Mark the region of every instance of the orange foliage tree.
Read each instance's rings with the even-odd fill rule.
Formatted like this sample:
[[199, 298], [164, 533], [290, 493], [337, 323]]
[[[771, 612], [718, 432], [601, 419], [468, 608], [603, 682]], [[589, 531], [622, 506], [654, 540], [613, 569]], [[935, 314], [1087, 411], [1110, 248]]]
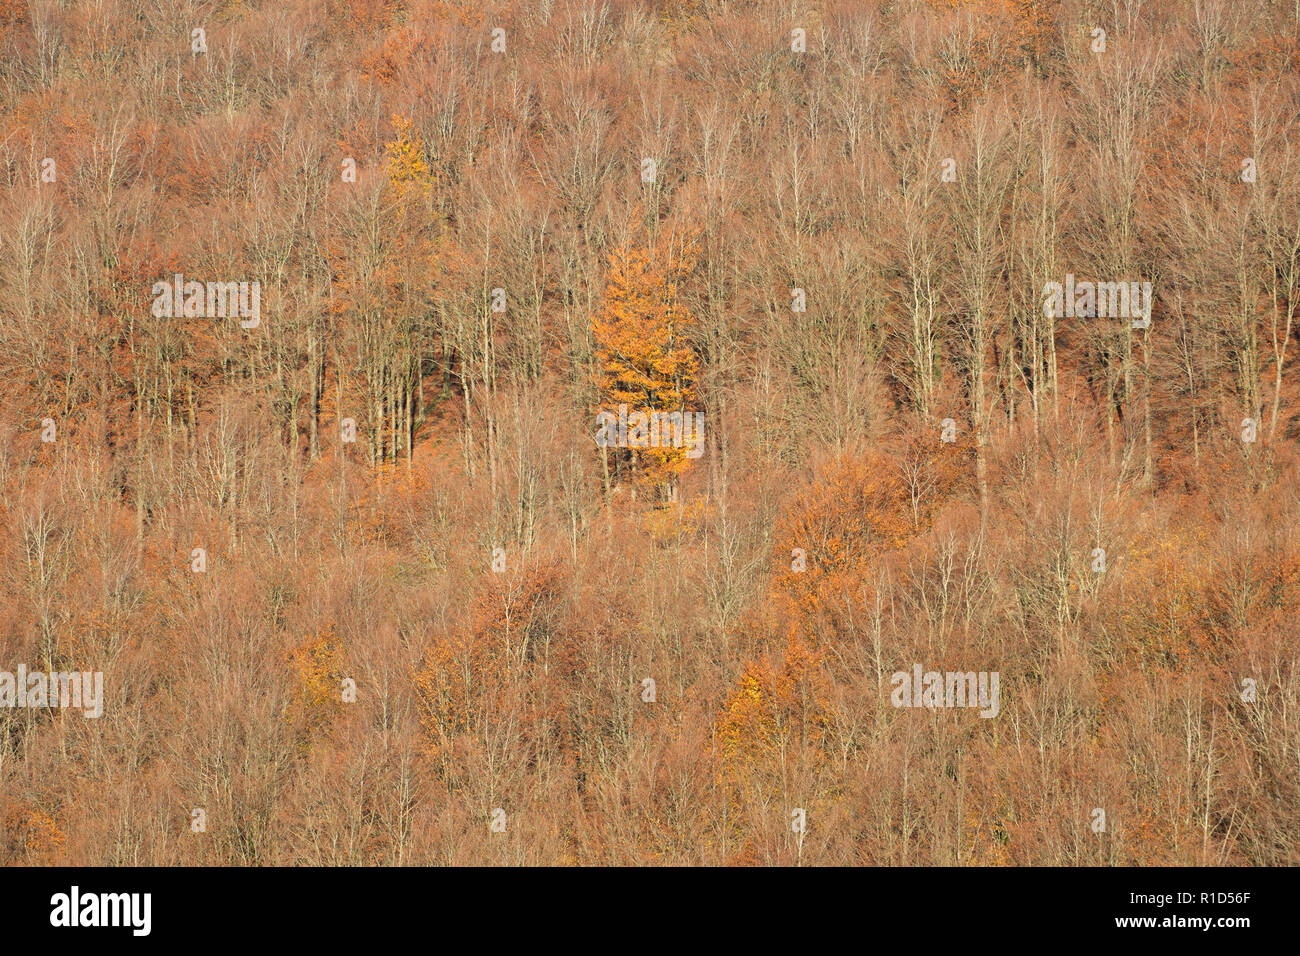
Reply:
[[[905, 469], [892, 457], [876, 451], [858, 455], [843, 455], [822, 466], [815, 480], [797, 494], [776, 525], [776, 559], [783, 570], [772, 582], [772, 608], [788, 629], [812, 636], [821, 631], [834, 634], [843, 623], [842, 616], [869, 598], [880, 556], [900, 548], [915, 535], [912, 501]], [[937, 487], [945, 476], [935, 475], [935, 499], [944, 490]], [[921, 515], [928, 521], [929, 507]]]
[[716, 730], [719, 750], [718, 781], [725, 794], [733, 825], [742, 826], [740, 815], [745, 805], [762, 806], [781, 793], [802, 790], [802, 784], [825, 763], [830, 729], [828, 706], [831, 689], [822, 654], [792, 634], [779, 663], [766, 656], [747, 664], [718, 715]]
[[399, 194], [405, 196], [414, 192], [426, 192], [434, 186], [434, 176], [425, 154], [425, 148], [410, 119], [395, 114], [392, 118], [396, 138], [386, 145], [389, 162], [389, 179]]
[[[697, 324], [695, 316], [679, 299], [680, 286], [696, 266], [696, 248], [692, 237], [675, 236], [646, 250], [622, 246], [610, 255], [603, 308], [591, 320], [598, 366], [597, 381], [599, 409], [616, 413], [625, 405], [627, 414], [687, 412], [697, 398], [696, 386], [701, 366], [690, 344], [690, 334]], [[644, 478], [665, 488], [671, 498], [678, 477], [689, 463], [684, 448], [662, 445], [629, 450], [629, 460]]]
[[311, 738], [318, 733], [327, 731], [342, 711], [343, 703], [342, 693], [344, 664], [344, 654], [342, 644], [331, 627], [323, 633], [306, 641], [289, 653], [294, 679], [293, 692], [287, 703], [285, 718], [297, 731], [299, 752], [304, 755], [310, 750]]

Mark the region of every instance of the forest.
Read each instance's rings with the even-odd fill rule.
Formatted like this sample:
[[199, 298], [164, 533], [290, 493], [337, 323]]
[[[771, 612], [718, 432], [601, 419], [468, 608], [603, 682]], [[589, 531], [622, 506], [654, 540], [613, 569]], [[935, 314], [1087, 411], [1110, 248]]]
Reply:
[[0, 865], [93, 866], [1278, 866], [1300, 862], [1300, 1], [1259, 0], [0, 0]]

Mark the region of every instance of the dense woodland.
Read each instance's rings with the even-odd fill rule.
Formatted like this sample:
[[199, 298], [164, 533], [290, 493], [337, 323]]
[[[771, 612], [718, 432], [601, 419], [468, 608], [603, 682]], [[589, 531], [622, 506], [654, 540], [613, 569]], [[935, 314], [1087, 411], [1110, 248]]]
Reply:
[[[1300, 4], [1292, 0], [864, 0], [801, 2], [570, 0], [488, 3], [385, 0], [0, 0], [0, 667], [104, 672], [104, 716], [61, 709], [0, 708], [0, 864], [608, 864], [1271, 865], [1300, 863], [1300, 343]], [[889, 676], [913, 668], [1001, 673], [1001, 713], [892, 707]], [[704, 453], [597, 445], [596, 413], [623, 405], [704, 413]], [[1066, 278], [1152, 283], [1150, 322], [1046, 315], [1042, 290]], [[185, 280], [261, 283], [261, 322], [153, 314], [154, 283]]]

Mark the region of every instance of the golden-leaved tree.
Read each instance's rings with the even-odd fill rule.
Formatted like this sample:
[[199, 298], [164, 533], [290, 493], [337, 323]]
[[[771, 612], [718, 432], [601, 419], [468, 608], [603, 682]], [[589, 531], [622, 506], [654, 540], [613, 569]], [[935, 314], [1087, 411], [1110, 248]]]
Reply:
[[[598, 408], [618, 414], [619, 406], [626, 405], [628, 415], [698, 411], [696, 389], [700, 368], [689, 338], [698, 320], [679, 299], [679, 289], [696, 265], [696, 250], [693, 238], [676, 235], [644, 249], [623, 245], [610, 254], [603, 307], [591, 320], [597, 363]], [[674, 497], [677, 480], [689, 463], [685, 448], [662, 444], [656, 447], [629, 449], [624, 460], [637, 478], [659, 486], [670, 497]]]
[[389, 180], [399, 194], [404, 196], [413, 191], [422, 192], [431, 189], [434, 183], [434, 175], [426, 158], [424, 145], [412, 121], [399, 114], [394, 114], [392, 120], [396, 139], [386, 144], [389, 161]]

